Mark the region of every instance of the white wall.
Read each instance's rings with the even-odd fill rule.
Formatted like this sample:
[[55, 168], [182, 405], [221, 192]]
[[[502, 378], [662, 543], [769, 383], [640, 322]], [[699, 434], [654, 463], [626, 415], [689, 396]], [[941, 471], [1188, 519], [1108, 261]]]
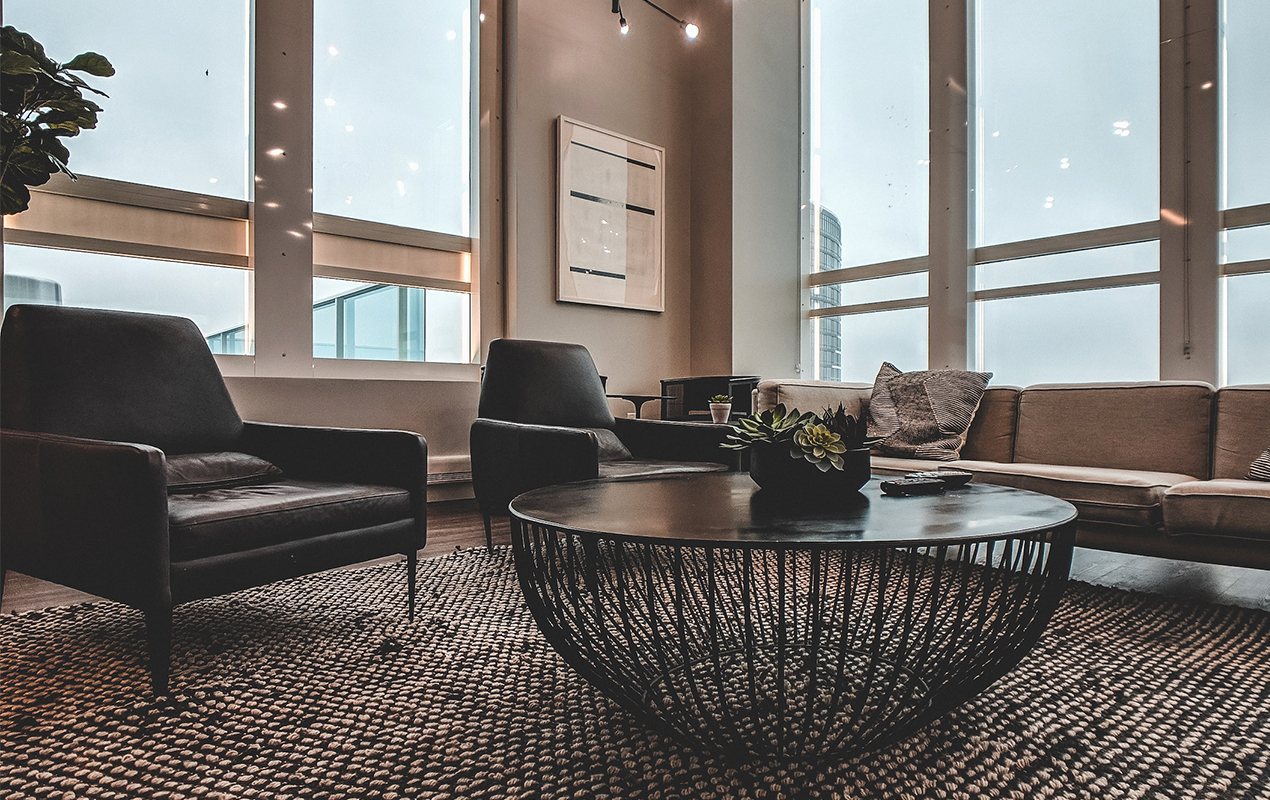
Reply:
[[[733, 159], [732, 365], [735, 374], [756, 374], [768, 378], [795, 377], [800, 358], [800, 275], [799, 176], [800, 52], [801, 22], [799, 0], [771, 0], [762, 3], [738, 2], [733, 5]], [[804, 374], [810, 374], [811, 364], [804, 365]]]
[[[507, 122], [514, 127], [510, 169], [515, 172], [516, 235], [514, 336], [521, 338], [574, 342], [588, 347], [612, 391], [657, 393], [660, 380], [690, 372], [691, 235], [690, 202], [692, 167], [688, 58], [691, 46], [674, 23], [642, 3], [627, 3], [631, 34], [623, 36], [608, 3], [571, 0], [516, 0], [516, 80], [508, 99], [515, 104]], [[560, 114], [666, 148], [665, 312], [657, 313], [556, 302], [556, 119]]]

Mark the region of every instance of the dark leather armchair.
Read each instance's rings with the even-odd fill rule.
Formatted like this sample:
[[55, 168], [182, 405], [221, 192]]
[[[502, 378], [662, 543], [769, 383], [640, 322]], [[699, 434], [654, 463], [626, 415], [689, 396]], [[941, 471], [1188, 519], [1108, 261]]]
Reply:
[[414, 616], [416, 552], [424, 546], [426, 526], [426, 441], [408, 432], [308, 428], [241, 421], [203, 336], [192, 322], [183, 318], [71, 308], [16, 305], [7, 313], [0, 336], [0, 449], [0, 545], [4, 567], [134, 606], [145, 613], [154, 691], [167, 693], [173, 607], [177, 604], [400, 552], [408, 557], [408, 612]]
[[539, 487], [602, 477], [626, 477], [739, 469], [738, 453], [720, 448], [731, 428], [726, 425], [616, 418], [610, 412], [600, 376], [587, 349], [579, 345], [526, 340], [496, 339], [490, 343], [480, 396], [478, 417], [471, 429], [470, 441], [474, 493], [485, 521], [487, 544], [492, 545], [490, 516], [507, 514], [509, 501], [521, 493]]

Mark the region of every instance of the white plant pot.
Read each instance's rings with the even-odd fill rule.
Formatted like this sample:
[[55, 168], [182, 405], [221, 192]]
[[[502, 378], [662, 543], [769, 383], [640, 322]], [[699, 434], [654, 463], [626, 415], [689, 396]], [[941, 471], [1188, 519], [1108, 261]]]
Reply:
[[713, 422], [716, 423], [724, 423], [728, 422], [731, 411], [731, 403], [710, 403], [709, 406]]

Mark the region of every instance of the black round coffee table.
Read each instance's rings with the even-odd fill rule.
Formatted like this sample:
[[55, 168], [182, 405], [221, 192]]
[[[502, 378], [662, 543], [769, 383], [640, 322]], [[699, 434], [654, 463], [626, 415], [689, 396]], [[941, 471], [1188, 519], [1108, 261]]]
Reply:
[[511, 505], [515, 565], [529, 607], [548, 642], [586, 679], [639, 718], [689, 744], [732, 756], [814, 759], [866, 751], [902, 737], [976, 695], [1012, 668], [1036, 642], [1059, 602], [1070, 569], [1076, 512], [1072, 504], [1036, 493], [976, 483], [938, 496], [897, 498], [882, 495], [875, 479], [855, 499], [827, 508], [793, 507], [764, 497], [745, 473], [717, 473], [567, 484], [522, 493]]

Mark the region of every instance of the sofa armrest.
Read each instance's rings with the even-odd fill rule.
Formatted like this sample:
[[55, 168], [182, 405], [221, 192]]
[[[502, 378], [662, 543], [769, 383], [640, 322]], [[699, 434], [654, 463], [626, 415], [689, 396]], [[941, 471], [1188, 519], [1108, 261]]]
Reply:
[[419, 549], [423, 547], [426, 522], [427, 485], [427, 443], [423, 436], [408, 431], [328, 428], [253, 422], [244, 422], [242, 442], [244, 451], [265, 459], [279, 467], [287, 477], [343, 483], [387, 485], [410, 491], [412, 509], [417, 525]]
[[477, 419], [471, 427], [470, 444], [474, 493], [483, 514], [506, 515], [508, 503], [517, 495], [535, 488], [598, 477], [598, 441], [594, 434], [585, 429], [516, 423], [489, 419]]
[[0, 546], [3, 550], [4, 567], [142, 608], [159, 608], [171, 605], [165, 454], [151, 446], [13, 430], [0, 431]]
[[620, 418], [616, 420], [615, 432], [635, 458], [677, 461], [710, 462], [725, 464], [732, 470], [740, 470], [740, 455], [738, 451], [722, 449], [721, 445], [734, 430], [731, 425], [721, 424]]

